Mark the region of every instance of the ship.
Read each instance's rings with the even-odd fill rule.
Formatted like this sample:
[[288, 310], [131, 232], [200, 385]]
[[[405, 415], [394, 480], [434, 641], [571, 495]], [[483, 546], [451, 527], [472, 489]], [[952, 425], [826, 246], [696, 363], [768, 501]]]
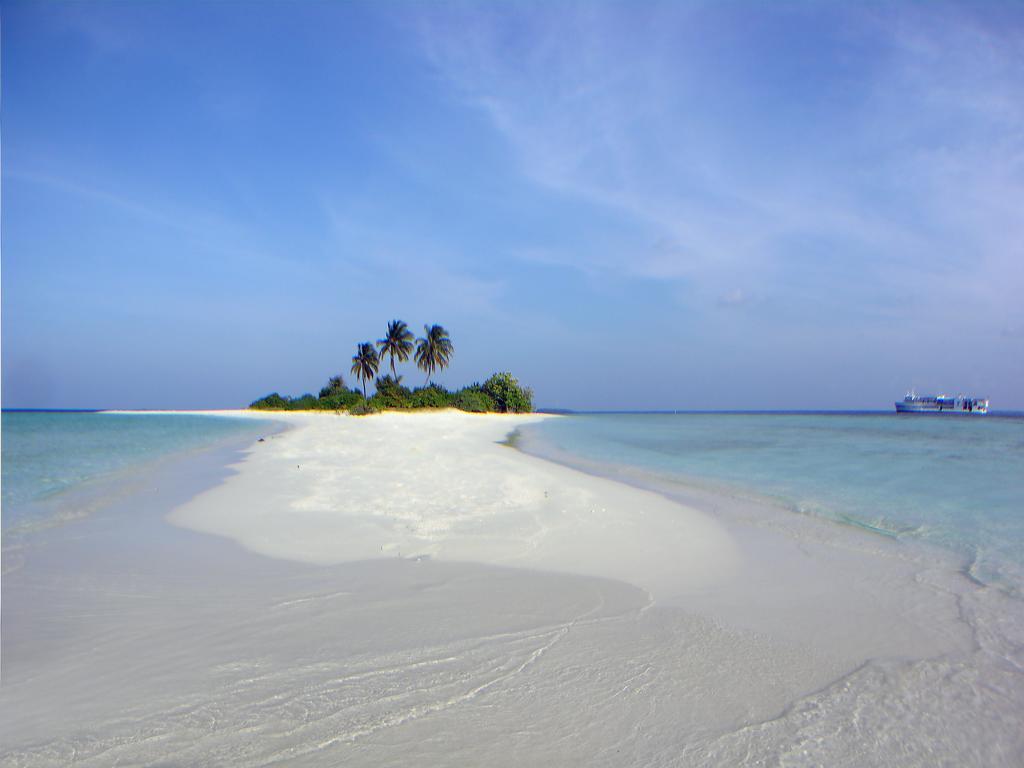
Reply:
[[989, 402], [988, 398], [967, 397], [962, 395], [952, 396], [943, 394], [935, 396], [927, 395], [918, 395], [913, 390], [908, 392], [903, 400], [895, 402], [896, 413], [963, 414], [972, 414], [983, 415], [988, 412]]

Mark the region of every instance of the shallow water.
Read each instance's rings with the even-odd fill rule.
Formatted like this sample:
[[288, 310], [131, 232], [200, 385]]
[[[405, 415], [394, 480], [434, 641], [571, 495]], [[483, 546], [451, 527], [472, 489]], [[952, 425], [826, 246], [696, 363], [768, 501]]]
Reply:
[[[1024, 765], [1024, 573], [1024, 418], [920, 418], [872, 414], [601, 414], [557, 418], [522, 428], [516, 446], [529, 453], [660, 492], [713, 514], [737, 537], [758, 587], [743, 594], [725, 590], [684, 600], [683, 607], [737, 626], [751, 626], [776, 638], [806, 637], [814, 646], [831, 648], [842, 641], [828, 635], [836, 617], [827, 613], [844, 587], [867, 598], [867, 606], [893, 599], [905, 607], [896, 614], [939, 634], [966, 636], [967, 642], [940, 652], [869, 652], [865, 662], [818, 691], [794, 701], [777, 716], [686, 745], [683, 762], [695, 765]], [[852, 641], [864, 650], [897, 631], [896, 621], [876, 622], [846, 604], [838, 611], [855, 616], [863, 636]], [[815, 583], [785, 577], [790, 565], [817, 551], [821, 559]], [[796, 548], [781, 558], [764, 545], [788, 541]], [[842, 572], [844, 554], [866, 554]]]
[[[106, 491], [101, 484], [165, 458], [215, 446], [230, 440], [243, 439], [266, 433], [271, 425], [269, 421], [201, 415], [165, 414], [130, 414], [91, 412], [29, 412], [15, 411], [2, 413], [2, 528], [4, 533], [21, 533], [76, 517], [85, 508], [99, 506]], [[85, 487], [95, 491], [87, 504], [81, 503], [81, 496], [63, 503], [68, 494], [81, 492]]]
[[986, 582], [997, 582], [1019, 593], [1024, 585], [1024, 417], [922, 417], [881, 414], [597, 414], [551, 419], [523, 428], [522, 449], [542, 456], [556, 452], [571, 464], [574, 457], [597, 467], [638, 470], [665, 480], [733, 493], [766, 497], [790, 509], [852, 524], [893, 537], [919, 540], [948, 549], [963, 557], [972, 576]]

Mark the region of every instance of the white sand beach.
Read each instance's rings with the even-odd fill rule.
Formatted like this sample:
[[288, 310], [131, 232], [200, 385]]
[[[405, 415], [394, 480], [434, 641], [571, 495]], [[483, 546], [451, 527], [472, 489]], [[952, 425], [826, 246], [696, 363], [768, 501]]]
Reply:
[[8, 765], [524, 765], [921, 764], [936, 751], [960, 764], [1011, 765], [1023, 746], [1014, 726], [1022, 693], [1009, 684], [996, 695], [967, 702], [972, 674], [991, 674], [994, 688], [1007, 681], [986, 667], [986, 640], [965, 618], [967, 586], [939, 567], [925, 574], [914, 554], [864, 533], [825, 534], [827, 523], [801, 519], [798, 532], [787, 519], [723, 498], [705, 512], [660, 495], [534, 458], [501, 443], [516, 426], [543, 417], [438, 412], [353, 417], [322, 413], [274, 413], [291, 428], [252, 445], [224, 481], [169, 510], [124, 547], [106, 552], [86, 525], [48, 562], [32, 561], [5, 581], [4, 685], [0, 690], [0, 763]]
[[374, 418], [340, 418], [330, 414], [284, 414], [297, 428], [258, 446], [233, 478], [175, 511], [170, 518], [175, 524], [233, 538], [250, 550], [273, 557], [319, 564], [335, 564], [383, 557], [428, 558], [555, 571], [621, 580], [666, 597], [676, 590], [697, 590], [726, 578], [738, 563], [733, 540], [710, 518], [659, 496], [595, 477], [590, 477], [514, 451], [500, 444], [516, 426], [545, 416], [448, 413], [389, 412]]

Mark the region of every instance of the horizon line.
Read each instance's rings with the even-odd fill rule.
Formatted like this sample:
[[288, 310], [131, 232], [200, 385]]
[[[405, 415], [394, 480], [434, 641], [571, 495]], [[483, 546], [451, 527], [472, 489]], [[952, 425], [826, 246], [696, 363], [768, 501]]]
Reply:
[[[686, 409], [580, 409], [540, 407], [533, 413], [553, 415], [898, 415], [894, 409], [772, 409], [768, 408]], [[134, 408], [114, 407], [92, 408], [60, 408], [2, 407], [0, 413], [100, 413], [112, 411], [161, 412], [171, 413], [182, 411], [249, 411], [249, 408], [212, 407], [208, 408]], [[984, 415], [999, 416], [1024, 417], [1024, 410], [1010, 409], [994, 409]], [[955, 413], [942, 415], [972, 415]], [[918, 415], [937, 415], [933, 414], [913, 414]]]

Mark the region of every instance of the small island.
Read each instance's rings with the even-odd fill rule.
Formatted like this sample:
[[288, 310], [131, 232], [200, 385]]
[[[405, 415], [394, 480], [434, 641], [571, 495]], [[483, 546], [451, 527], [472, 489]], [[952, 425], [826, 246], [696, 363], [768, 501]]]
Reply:
[[[276, 391], [251, 403], [248, 408], [258, 410], [325, 410], [360, 415], [367, 415], [387, 410], [435, 409], [451, 408], [474, 413], [529, 413], [533, 411], [532, 390], [524, 386], [509, 372], [496, 372], [482, 383], [476, 382], [454, 391], [429, 381], [434, 374], [449, 366], [454, 354], [454, 346], [447, 330], [438, 324], [424, 326], [424, 336], [417, 339], [403, 320], [389, 321], [385, 336], [376, 342], [360, 342], [352, 359], [351, 372], [361, 384], [361, 390], [347, 387], [342, 374], [333, 375], [317, 396], [307, 393], [297, 397], [282, 396]], [[403, 384], [395, 364], [407, 363], [411, 358], [426, 375], [424, 386], [411, 389]], [[375, 393], [368, 397], [366, 384], [373, 380]], [[377, 376], [386, 360], [391, 373]]]

